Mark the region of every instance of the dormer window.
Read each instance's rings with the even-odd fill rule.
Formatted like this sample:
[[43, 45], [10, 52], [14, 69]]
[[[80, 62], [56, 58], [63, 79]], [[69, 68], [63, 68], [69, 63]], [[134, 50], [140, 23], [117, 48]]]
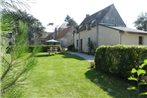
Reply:
[[88, 30], [86, 31], [91, 30], [91, 23], [87, 23], [86, 26], [86, 30]]
[[94, 27], [96, 23], [96, 20], [92, 20], [91, 23], [91, 27]]
[[79, 27], [79, 31], [80, 31], [86, 30], [86, 24], [81, 25]]

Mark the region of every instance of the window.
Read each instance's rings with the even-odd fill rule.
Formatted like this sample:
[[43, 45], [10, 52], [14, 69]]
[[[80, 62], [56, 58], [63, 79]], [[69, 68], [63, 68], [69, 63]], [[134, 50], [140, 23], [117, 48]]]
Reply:
[[76, 45], [78, 48], [78, 39]]
[[91, 23], [91, 27], [94, 27], [96, 24], [96, 20], [93, 20]]
[[83, 39], [80, 39], [80, 50], [82, 53], [83, 49]]
[[91, 40], [90, 41], [90, 37], [88, 37], [88, 44], [89, 44]]
[[143, 37], [141, 36], [139, 36], [139, 45], [143, 45]]
[[91, 30], [91, 23], [88, 23], [86, 26], [87, 31], [88, 30]]

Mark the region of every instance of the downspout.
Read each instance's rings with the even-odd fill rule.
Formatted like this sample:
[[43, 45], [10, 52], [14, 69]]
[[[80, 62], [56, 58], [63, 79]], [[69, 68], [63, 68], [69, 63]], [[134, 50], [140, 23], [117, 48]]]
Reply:
[[97, 40], [97, 44], [96, 42], [98, 48], [99, 44], [99, 29], [97, 19], [96, 21], [96, 28]]
[[119, 44], [122, 44], [122, 35], [124, 32], [123, 31], [119, 31], [120, 35], [120, 40]]
[[120, 35], [120, 40], [119, 44], [122, 44], [122, 35], [121, 31], [119, 31]]

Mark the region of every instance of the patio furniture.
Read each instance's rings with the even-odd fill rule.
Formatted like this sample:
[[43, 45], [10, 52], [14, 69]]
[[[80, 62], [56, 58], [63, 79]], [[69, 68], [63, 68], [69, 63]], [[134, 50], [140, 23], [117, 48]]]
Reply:
[[51, 54], [55, 54], [59, 52], [62, 52], [62, 49], [59, 41], [52, 39], [51, 40], [47, 40], [46, 43], [46, 44], [48, 47], [48, 53]]

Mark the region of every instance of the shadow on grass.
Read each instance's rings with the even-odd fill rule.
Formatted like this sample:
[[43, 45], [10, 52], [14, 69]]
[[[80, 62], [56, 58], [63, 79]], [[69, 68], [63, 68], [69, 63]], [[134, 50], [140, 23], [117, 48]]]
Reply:
[[101, 88], [105, 91], [109, 93], [108, 94], [114, 98], [138, 98], [136, 92], [126, 90], [128, 89], [126, 88], [130, 86], [125, 82], [111, 76], [106, 75], [105, 73], [97, 72], [94, 70], [90, 70], [86, 72], [85, 75], [87, 78], [91, 80], [91, 82], [92, 82]]
[[57, 54], [54, 53], [50, 54], [46, 52], [43, 52], [41, 53], [36, 54], [36, 57], [48, 57], [53, 56], [62, 55], [63, 58], [69, 59], [73, 59], [82, 60], [86, 60], [78, 56], [69, 54], [67, 53], [55, 53]]
[[50, 54], [46, 52], [47, 53], [40, 53], [36, 54], [36, 57], [43, 57], [54, 56], [56, 54]]
[[85, 60], [85, 59], [75, 55], [73, 55], [66, 53], [62, 53], [63, 56], [61, 57], [66, 58], [70, 58], [68, 59], [73, 58], [79, 60]]

